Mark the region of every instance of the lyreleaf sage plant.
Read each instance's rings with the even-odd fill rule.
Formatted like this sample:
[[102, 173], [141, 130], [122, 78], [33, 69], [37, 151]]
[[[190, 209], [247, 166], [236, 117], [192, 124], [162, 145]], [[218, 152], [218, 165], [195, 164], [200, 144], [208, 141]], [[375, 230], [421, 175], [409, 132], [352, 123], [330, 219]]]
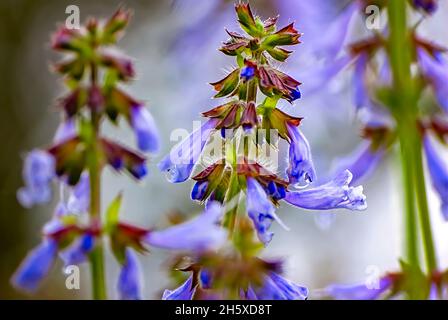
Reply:
[[[230, 245], [218, 251], [197, 253], [175, 263], [176, 269], [192, 273], [178, 289], [164, 291], [163, 299], [210, 299], [215, 298], [268, 299], [306, 299], [308, 290], [280, 276], [282, 262], [263, 260], [257, 257], [261, 249], [271, 241], [273, 234], [269, 229], [274, 220], [286, 228], [275, 212], [281, 200], [301, 208], [316, 210], [343, 208], [354, 210], [366, 209], [366, 200], [361, 187], [351, 187], [352, 174], [345, 169], [328, 182], [316, 184], [316, 176], [309, 144], [299, 127], [302, 119], [285, 113], [277, 105], [281, 98], [292, 103], [301, 97], [300, 82], [275, 67], [293, 53], [285, 48], [299, 43], [300, 34], [294, 27], [292, 23], [283, 28], [276, 28], [277, 17], [265, 20], [253, 15], [249, 4], [240, 3], [235, 6], [238, 21], [245, 34], [228, 31], [229, 38], [219, 50], [225, 54], [236, 58], [236, 66], [225, 78], [212, 84], [217, 93], [214, 98], [227, 98], [226, 102], [203, 113], [208, 120], [175, 148], [158, 164], [160, 169], [168, 173], [169, 180], [174, 183], [183, 182], [190, 178], [195, 181], [190, 197], [206, 205], [221, 203], [224, 208], [224, 215], [221, 223], [228, 231]], [[286, 173], [277, 173], [279, 138], [290, 147]], [[259, 100], [261, 93], [265, 99]]]
[[[405, 254], [400, 262], [401, 270], [386, 274], [370, 287], [364, 284], [351, 286], [332, 285], [327, 288], [328, 294], [338, 299], [372, 299], [402, 296], [412, 299], [447, 299], [448, 271], [441, 271], [437, 262], [437, 253], [433, 239], [425, 181], [424, 158], [434, 189], [440, 197], [442, 216], [448, 220], [448, 163], [440, 152], [443, 145], [447, 146], [448, 126], [446, 115], [448, 108], [448, 64], [446, 60], [447, 48], [421, 35], [418, 28], [437, 11], [438, 0], [415, 0], [373, 1], [382, 10], [387, 12], [388, 23], [383, 30], [374, 30], [366, 37], [352, 42], [348, 37], [349, 22], [356, 14], [361, 15], [372, 1], [354, 0], [350, 2], [332, 25], [329, 33], [333, 36], [322, 38], [319, 54], [324, 58], [324, 68], [319, 74], [316, 86], [321, 88], [345, 68], [353, 68], [354, 103], [363, 124], [363, 142], [352, 154], [340, 160], [335, 172], [348, 169], [354, 174], [354, 180], [359, 181], [375, 170], [382, 159], [398, 145], [400, 150], [403, 181], [404, 204]], [[418, 20], [411, 24], [411, 14]]]
[[[52, 183], [58, 183], [60, 190], [60, 200], [53, 217], [43, 228], [43, 239], [40, 245], [31, 252], [13, 276], [12, 283], [18, 289], [29, 292], [35, 292], [43, 279], [50, 271], [58, 255], [66, 266], [90, 262], [93, 295], [95, 299], [107, 299], [104, 259], [104, 238], [108, 237], [112, 252], [122, 268], [116, 286], [119, 299], [141, 299], [142, 276], [136, 253], [145, 253], [148, 246], [179, 250], [203, 250], [220, 246], [226, 238], [225, 231], [215, 224], [222, 212], [220, 206], [211, 206], [198, 218], [164, 230], [148, 230], [120, 221], [119, 212], [122, 196], [118, 195], [108, 208], [103, 220], [100, 206], [101, 194], [101, 177], [103, 170], [108, 166], [118, 172], [126, 172], [137, 180], [143, 179], [147, 173], [145, 156], [141, 152], [156, 152], [159, 148], [159, 138], [153, 118], [143, 104], [122, 90], [121, 84], [132, 80], [136, 72], [131, 59], [118, 51], [114, 46], [122, 34], [130, 19], [131, 12], [121, 8], [106, 22], [90, 19], [79, 31], [61, 27], [52, 38], [53, 49], [66, 55], [62, 62], [55, 64], [55, 70], [63, 75], [69, 92], [59, 102], [63, 116], [52, 145], [46, 148], [33, 150], [26, 156], [23, 173], [25, 186], [18, 191], [19, 202], [26, 207], [48, 202], [52, 196]], [[102, 136], [101, 131], [102, 124], [107, 120], [116, 126], [121, 118], [125, 119], [135, 132], [139, 152]], [[209, 233], [199, 232], [205, 227]]]

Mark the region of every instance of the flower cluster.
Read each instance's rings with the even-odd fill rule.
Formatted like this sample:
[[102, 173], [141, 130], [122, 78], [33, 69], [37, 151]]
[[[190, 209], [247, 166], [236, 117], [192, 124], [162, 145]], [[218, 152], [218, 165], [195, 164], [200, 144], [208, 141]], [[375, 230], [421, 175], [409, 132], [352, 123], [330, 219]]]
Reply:
[[[372, 32], [364, 38], [351, 41], [348, 35], [349, 23], [357, 14], [361, 16], [369, 1], [357, 0], [347, 5], [331, 26], [331, 37], [324, 37], [320, 43], [321, 54], [324, 58], [324, 66], [315, 85], [322, 86], [340, 73], [343, 69], [352, 68], [353, 76], [353, 101], [362, 122], [362, 142], [353, 153], [341, 159], [335, 167], [335, 173], [348, 169], [352, 172], [354, 181], [359, 181], [374, 171], [386, 154], [392, 152], [394, 145], [400, 143], [403, 160], [415, 167], [410, 173], [411, 179], [407, 180], [408, 188], [413, 188], [414, 184], [419, 185], [423, 190], [415, 189], [421, 198], [417, 203], [422, 226], [426, 229], [423, 234], [430, 269], [435, 260], [432, 246], [431, 231], [427, 216], [426, 195], [424, 189], [424, 180], [412, 171], [418, 170], [422, 151], [426, 157], [426, 163], [433, 186], [440, 198], [443, 217], [448, 220], [448, 165], [441, 153], [442, 145], [448, 146], [446, 114], [448, 110], [448, 66], [445, 55], [448, 49], [422, 36], [419, 32], [419, 23], [411, 27], [405, 26], [404, 35], [410, 39], [404, 39], [403, 43], [408, 43], [409, 51], [401, 52], [410, 65], [399, 70], [400, 59], [392, 53], [391, 47], [399, 41], [396, 37], [396, 30], [392, 29], [390, 24], [379, 32]], [[382, 281], [381, 290], [368, 290], [363, 286], [346, 287], [332, 286], [328, 289], [336, 298], [347, 297], [377, 298], [392, 285], [391, 276], [386, 276]], [[442, 288], [446, 286], [446, 276], [440, 278], [438, 270], [427, 270], [428, 274], [420, 284], [426, 288], [420, 298], [432, 297], [435, 293], [439, 292], [438, 297], [444, 297]], [[438, 2], [434, 0], [426, 1], [408, 1], [413, 9], [423, 13], [421, 20], [427, 19], [436, 12]], [[403, 290], [410, 296], [419, 291], [405, 279], [398, 286], [396, 280], [394, 294]], [[402, 269], [400, 280], [418, 276], [419, 269], [407, 267]], [[381, 10], [391, 10], [392, 3], [385, 1], [378, 1]], [[431, 290], [434, 278], [445, 280], [437, 282], [438, 291]], [[410, 204], [408, 209], [412, 212], [415, 204]], [[417, 151], [409, 151], [415, 144]], [[414, 159], [405, 158], [410, 154]], [[407, 6], [407, 2], [397, 1]], [[411, 66], [416, 68], [412, 73]]]
[[[308, 290], [294, 284], [278, 275], [279, 264], [266, 262], [256, 257], [260, 249], [271, 241], [273, 234], [269, 229], [274, 220], [286, 228], [275, 212], [281, 200], [300, 208], [315, 210], [326, 210], [340, 208], [362, 210], [366, 208], [366, 200], [361, 187], [350, 186], [353, 176], [349, 170], [341, 170], [332, 180], [317, 184], [309, 143], [299, 128], [302, 119], [285, 113], [277, 105], [281, 98], [292, 103], [301, 97], [300, 82], [275, 67], [293, 53], [285, 48], [300, 43], [301, 34], [295, 29], [293, 23], [277, 30], [277, 17], [265, 20], [253, 15], [249, 4], [239, 3], [235, 7], [239, 24], [245, 34], [228, 31], [229, 38], [219, 50], [225, 54], [236, 58], [236, 66], [225, 78], [211, 84], [217, 92], [214, 98], [227, 98], [226, 102], [202, 114], [208, 119], [201, 127], [180, 143], [159, 163], [160, 170], [168, 173], [169, 179], [173, 183], [184, 182], [190, 178], [195, 181], [190, 198], [206, 205], [217, 202], [224, 206], [223, 226], [227, 228], [233, 247], [231, 255], [227, 251], [195, 255], [191, 264], [181, 270], [193, 273], [178, 289], [165, 291], [164, 299], [199, 299], [211, 296], [252, 299], [305, 299]], [[289, 155], [285, 174], [278, 174], [266, 164], [271, 159], [262, 151], [265, 146], [277, 148], [278, 136], [289, 145]], [[220, 142], [209, 155], [206, 150], [217, 138]], [[262, 102], [257, 101], [259, 91], [265, 96]], [[257, 242], [253, 238], [254, 233], [259, 237]]]
[[[127, 172], [134, 178], [140, 180], [146, 176], [146, 159], [142, 152], [156, 152], [159, 148], [159, 138], [153, 118], [143, 104], [122, 90], [121, 84], [132, 80], [136, 72], [131, 59], [118, 51], [114, 46], [129, 22], [130, 12], [121, 8], [108, 20], [103, 22], [92, 18], [79, 30], [70, 30], [63, 27], [52, 38], [52, 49], [67, 54], [62, 62], [56, 64], [54, 69], [63, 75], [69, 91], [59, 102], [63, 115], [63, 120], [56, 133], [53, 144], [47, 148], [31, 151], [25, 160], [23, 175], [26, 185], [18, 191], [18, 199], [23, 206], [27, 207], [48, 202], [52, 196], [52, 183], [56, 182], [60, 189], [60, 200], [53, 217], [43, 228], [43, 239], [40, 245], [31, 252], [13, 276], [12, 283], [16, 288], [29, 292], [36, 291], [44, 277], [49, 273], [57, 257], [61, 258], [66, 266], [90, 261], [92, 265], [94, 286], [94, 298], [105, 299], [106, 293], [102, 258], [103, 237], [108, 237], [112, 251], [121, 268], [117, 286], [119, 299], [139, 299], [141, 295], [142, 277], [136, 253], [145, 253], [149, 247], [198, 252], [221, 246], [226, 237], [224, 230], [217, 225], [223, 212], [220, 206], [211, 204], [199, 218], [162, 230], [149, 230], [120, 221], [119, 214], [121, 194], [110, 205], [105, 216], [105, 220], [101, 222], [100, 197], [101, 171], [107, 166], [117, 171]], [[101, 125], [106, 119], [116, 125], [122, 117], [134, 130], [139, 152], [101, 136]]]

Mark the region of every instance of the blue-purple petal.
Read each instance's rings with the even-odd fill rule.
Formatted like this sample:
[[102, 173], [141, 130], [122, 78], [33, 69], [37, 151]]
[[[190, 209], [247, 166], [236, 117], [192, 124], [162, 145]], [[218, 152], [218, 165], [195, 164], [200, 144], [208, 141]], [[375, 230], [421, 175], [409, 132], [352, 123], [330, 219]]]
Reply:
[[310, 145], [305, 137], [298, 127], [293, 125], [288, 124], [287, 129], [291, 139], [289, 150], [289, 165], [287, 170], [287, 174], [289, 178], [289, 182], [294, 185], [305, 185], [310, 183], [316, 179], [316, 175], [311, 153]]
[[368, 106], [369, 102], [369, 96], [366, 83], [366, 72], [368, 60], [368, 53], [361, 53], [357, 59], [353, 76], [354, 100], [355, 107], [358, 109]]
[[143, 106], [133, 106], [131, 109], [131, 123], [135, 133], [137, 139], [137, 143], [138, 147], [141, 151], [154, 153], [160, 150], [160, 139], [159, 135], [154, 119], [147, 109]]
[[124, 263], [121, 269], [118, 281], [117, 287], [120, 300], [141, 300], [141, 292], [142, 274], [137, 255], [133, 250], [127, 248], [126, 253], [126, 258]]
[[262, 287], [254, 290], [255, 296], [260, 300], [303, 300], [307, 299], [308, 295], [308, 290], [306, 287], [300, 286], [288, 280], [273, 272], [269, 272], [271, 273], [265, 277]]
[[72, 213], [79, 214], [88, 212], [90, 204], [90, 187], [89, 174], [85, 172], [81, 176], [80, 180], [76, 186], [73, 189], [68, 199], [67, 208], [71, 214]]
[[42, 243], [31, 252], [29, 254], [22, 263], [19, 268], [15, 273], [12, 279], [13, 286], [21, 290], [29, 292], [35, 292], [39, 286], [44, 277], [46, 277], [54, 262], [57, 254], [58, 246], [56, 241], [49, 239], [45, 239]]
[[88, 254], [90, 253], [94, 246], [94, 236], [90, 234], [85, 234], [80, 237], [67, 249], [60, 253], [60, 256], [66, 266], [71, 265], [75, 265], [80, 264], [86, 262], [88, 258]]
[[48, 152], [41, 150], [32, 150], [27, 156], [24, 163], [23, 176], [25, 186], [18, 190], [17, 197], [22, 206], [29, 208], [35, 204], [41, 204], [49, 202], [52, 196], [51, 181], [55, 176], [55, 159]]
[[74, 118], [70, 118], [70, 119], [60, 123], [54, 136], [53, 141], [57, 144], [72, 138], [76, 136], [77, 135], [76, 126], [76, 122]]
[[275, 213], [275, 207], [268, 197], [265, 190], [263, 188], [254, 178], [248, 177], [247, 180], [247, 211], [250, 218], [252, 220], [258, 236], [259, 240], [266, 245], [272, 240], [273, 233], [269, 231], [272, 221], [277, 220], [286, 230], [287, 228], [277, 216]]
[[206, 122], [198, 129], [193, 132], [179, 144], [172, 148], [171, 152], [160, 161], [158, 165], [160, 171], [168, 173], [168, 180], [173, 183], [183, 182], [189, 178], [193, 169], [201, 154], [217, 123], [217, 119], [211, 119]]
[[223, 212], [221, 205], [215, 202], [208, 205], [204, 212], [195, 218], [191, 220], [160, 231], [150, 231], [144, 240], [148, 245], [165, 249], [195, 251], [202, 251], [216, 249], [223, 245], [227, 237], [226, 231], [218, 223], [222, 216]]
[[436, 59], [432, 57], [423, 49], [419, 48], [417, 51], [419, 64], [423, 74], [431, 83], [433, 87], [435, 95], [439, 103], [446, 112], [448, 112], [448, 64], [442, 63]]
[[390, 278], [386, 277], [382, 277], [379, 281], [377, 286], [367, 286], [366, 284], [348, 285], [332, 285], [326, 288], [325, 291], [328, 295], [338, 300], [373, 300], [378, 298], [386, 291], [390, 288], [393, 283]]
[[373, 151], [372, 147], [371, 142], [366, 140], [361, 143], [352, 153], [345, 157], [338, 159], [333, 172], [338, 173], [348, 170], [352, 173], [353, 177], [351, 183], [354, 184], [358, 183], [370, 176], [377, 167], [383, 158], [385, 154], [385, 150], [382, 148]]
[[424, 138], [424, 148], [426, 155], [427, 163], [429, 171], [431, 177], [432, 185], [439, 195], [441, 200], [441, 209], [444, 219], [448, 221], [448, 164], [442, 158], [438, 153], [430, 137], [426, 135]]
[[363, 210], [367, 208], [366, 198], [363, 192], [362, 186], [353, 187], [349, 185], [352, 179], [352, 174], [347, 169], [337, 175], [334, 179], [324, 184], [314, 187], [287, 193], [285, 199], [288, 203], [301, 208], [313, 210], [327, 210], [339, 208], [345, 208], [353, 210]]
[[196, 290], [196, 286], [193, 287], [193, 275], [191, 275], [181, 286], [173, 290], [165, 290], [163, 294], [162, 300], [192, 300]]

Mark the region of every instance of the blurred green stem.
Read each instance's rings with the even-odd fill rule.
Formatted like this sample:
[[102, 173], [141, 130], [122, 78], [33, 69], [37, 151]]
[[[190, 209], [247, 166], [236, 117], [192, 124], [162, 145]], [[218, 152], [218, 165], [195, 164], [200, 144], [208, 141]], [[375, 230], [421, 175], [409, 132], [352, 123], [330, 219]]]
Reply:
[[393, 88], [395, 94], [392, 98], [393, 104], [391, 108], [397, 122], [403, 171], [403, 178], [405, 198], [406, 250], [408, 263], [413, 267], [419, 267], [417, 223], [414, 197], [416, 198], [420, 228], [423, 240], [423, 246], [427, 270], [429, 274], [437, 268], [426, 194], [421, 145], [421, 138], [418, 131], [417, 123], [418, 115], [417, 100], [414, 95], [415, 87], [411, 74], [411, 69], [413, 46], [410, 33], [407, 26], [407, 0], [395, 0], [388, 2], [388, 13], [390, 32], [388, 47], [389, 58], [393, 76]]
[[[88, 159], [90, 183], [90, 212], [91, 224], [101, 226], [101, 212], [100, 207], [101, 185], [101, 172], [98, 146], [99, 136], [98, 138], [100, 120], [96, 111], [92, 109], [91, 116], [92, 132], [91, 143], [91, 147], [89, 151], [89, 159]], [[96, 246], [90, 255], [91, 275], [93, 298], [96, 300], [103, 300], [107, 299], [104, 270], [103, 244], [102, 243], [101, 237], [97, 237]], [[97, 71], [96, 66], [92, 64], [91, 71], [91, 84], [95, 86], [97, 79]]]

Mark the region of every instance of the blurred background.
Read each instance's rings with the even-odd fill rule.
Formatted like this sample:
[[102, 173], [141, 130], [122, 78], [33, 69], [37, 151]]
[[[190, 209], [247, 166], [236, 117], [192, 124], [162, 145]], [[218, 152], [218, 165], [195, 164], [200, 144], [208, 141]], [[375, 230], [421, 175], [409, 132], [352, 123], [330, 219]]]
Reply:
[[[202, 208], [190, 200], [191, 182], [173, 186], [157, 169], [155, 164], [171, 148], [170, 133], [178, 127], [192, 131], [192, 121], [199, 119], [199, 113], [218, 104], [210, 99], [214, 92], [207, 83], [221, 78], [234, 61], [216, 50], [227, 37], [223, 29], [237, 30], [232, 1], [214, 0], [117, 1], [113, 0], [80, 1], [68, 0], [1, 0], [0, 5], [0, 298], [81, 299], [90, 297], [89, 271], [87, 265], [81, 268], [81, 290], [67, 290], [61, 264], [56, 265], [55, 270], [34, 297], [22, 295], [10, 287], [9, 278], [29, 250], [39, 243], [41, 226], [51, 217], [55, 203], [26, 210], [17, 203], [16, 190], [22, 185], [21, 168], [24, 154], [35, 147], [44, 146], [51, 140], [59, 120], [54, 100], [64, 92], [59, 77], [49, 71], [49, 65], [60, 58], [49, 49], [50, 34], [68, 17], [65, 11], [68, 5], [79, 5], [82, 22], [90, 15], [108, 18], [121, 3], [134, 10], [134, 17], [120, 45], [125, 52], [136, 59], [137, 80], [128, 87], [129, 92], [145, 101], [157, 122], [163, 138], [163, 151], [150, 161], [150, 175], [143, 184], [137, 185], [127, 177], [107, 171], [104, 176], [103, 208], [120, 190], [124, 190], [123, 218], [146, 227], [164, 226], [167, 222], [166, 215], [174, 210], [191, 214]], [[263, 254], [267, 257], [282, 258], [285, 262], [285, 272], [288, 278], [313, 290], [335, 282], [342, 283], [364, 282], [366, 277], [397, 269], [401, 247], [401, 214], [400, 177], [395, 155], [390, 155], [369, 180], [363, 183], [369, 206], [365, 212], [338, 211], [319, 214], [285, 205], [277, 212], [292, 231], [286, 232], [274, 224], [275, 237]], [[305, 5], [309, 0], [251, 0], [255, 12], [265, 18], [280, 14], [280, 26], [295, 20], [299, 30], [304, 32], [303, 43], [295, 48], [296, 52], [282, 68], [303, 83], [303, 98], [292, 105], [283, 105], [285, 111], [304, 117], [303, 130], [310, 141], [319, 176], [325, 177], [330, 171], [332, 160], [353, 150], [360, 140], [351, 97], [350, 76], [342, 74], [332, 83], [321, 89], [317, 95], [307, 96], [306, 83], [301, 74], [313, 75], [313, 61], [311, 54], [313, 44], [327, 29], [333, 18], [347, 1], [317, 1], [326, 5]], [[169, 253], [154, 249], [149, 256], [141, 257], [145, 275], [144, 299], [159, 299], [164, 288], [171, 287], [166, 265]], [[448, 227], [441, 219], [438, 200], [431, 190], [430, 195], [433, 222], [441, 265], [448, 266]], [[424, 33], [448, 45], [448, 35], [438, 26], [446, 24], [448, 8], [444, 1], [433, 19], [423, 25]], [[118, 265], [108, 252], [107, 257], [107, 272], [109, 296], [116, 299], [114, 287], [118, 272]], [[121, 130], [105, 127], [106, 134], [114, 135], [126, 143], [133, 143], [133, 133], [123, 125]], [[354, 29], [357, 35], [366, 31], [362, 23]], [[318, 297], [318, 290], [311, 294]]]

